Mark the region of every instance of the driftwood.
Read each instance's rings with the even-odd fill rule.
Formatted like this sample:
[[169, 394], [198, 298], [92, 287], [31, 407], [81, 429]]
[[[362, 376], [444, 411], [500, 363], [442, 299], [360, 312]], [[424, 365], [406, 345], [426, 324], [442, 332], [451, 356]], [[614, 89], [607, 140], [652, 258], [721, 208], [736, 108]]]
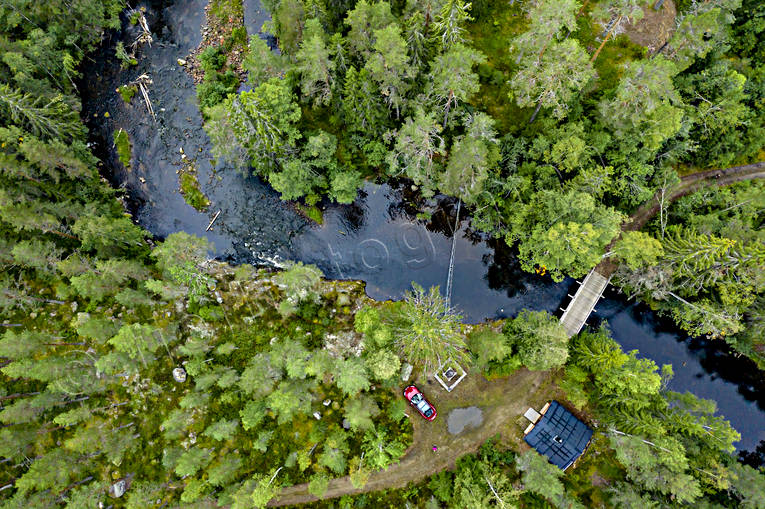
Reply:
[[133, 80], [130, 84], [138, 86], [146, 105], [148, 111], [151, 115], [154, 121], [156, 122], [156, 118], [155, 113], [153, 107], [149, 98], [147, 85], [153, 84], [151, 77], [145, 73], [137, 77], [134, 81]]
[[130, 12], [130, 16], [135, 15], [133, 14], [138, 13], [137, 23], [141, 29], [141, 32], [131, 45], [134, 52], [139, 46], [143, 44], [147, 44], [151, 46], [153, 39], [145, 16], [143, 12], [139, 9], [134, 9]]
[[208, 226], [205, 231], [209, 231], [218, 217], [221, 213], [221, 210], [219, 209], [210, 222]]

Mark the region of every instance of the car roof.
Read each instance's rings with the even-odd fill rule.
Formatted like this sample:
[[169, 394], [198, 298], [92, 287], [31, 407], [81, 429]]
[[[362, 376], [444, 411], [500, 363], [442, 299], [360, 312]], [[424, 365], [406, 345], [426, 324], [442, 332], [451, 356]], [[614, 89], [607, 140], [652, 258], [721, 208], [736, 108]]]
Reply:
[[421, 392], [416, 386], [412, 385], [408, 386], [404, 389], [404, 394], [407, 395], [411, 394], [422, 393]]

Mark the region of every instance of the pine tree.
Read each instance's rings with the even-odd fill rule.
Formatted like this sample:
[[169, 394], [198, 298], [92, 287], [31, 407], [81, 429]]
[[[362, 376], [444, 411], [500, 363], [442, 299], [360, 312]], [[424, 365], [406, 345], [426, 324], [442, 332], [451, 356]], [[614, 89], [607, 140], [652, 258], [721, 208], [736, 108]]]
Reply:
[[471, 70], [477, 64], [482, 64], [486, 62], [486, 56], [481, 53], [466, 46], [461, 43], [455, 43], [444, 53], [436, 57], [431, 67], [429, 77], [430, 93], [444, 110], [444, 119], [442, 125], [445, 129], [448, 122], [450, 111], [461, 103], [469, 100], [479, 90], [480, 86], [478, 75]]
[[511, 50], [518, 53], [517, 64], [523, 59], [533, 54], [541, 58], [549, 44], [555, 39], [564, 28], [570, 32], [576, 29], [576, 13], [580, 5], [579, 0], [535, 0], [527, 7], [527, 15], [530, 21], [530, 25], [527, 30], [512, 40]]
[[445, 0], [440, 10], [435, 18], [434, 31], [439, 39], [441, 46], [444, 50], [448, 50], [454, 45], [465, 41], [464, 35], [466, 30], [463, 26], [474, 19], [469, 14], [472, 4], [463, 0]]
[[643, 18], [644, 14], [642, 6], [645, 0], [609, 0], [597, 3], [594, 13], [595, 17], [610, 20], [607, 27], [607, 31], [600, 45], [591, 58], [591, 63], [595, 60], [613, 33], [617, 32], [626, 22], [634, 23]]
[[398, 175], [403, 174], [412, 179], [420, 186], [424, 186], [423, 193], [427, 196], [432, 195], [438, 166], [436, 159], [445, 152], [445, 143], [441, 136], [442, 126], [436, 121], [434, 113], [427, 114], [418, 106], [415, 111], [414, 117], [408, 117], [397, 133], [395, 146], [388, 156], [387, 161], [392, 175]]
[[675, 65], [660, 55], [652, 59], [631, 62], [627, 67], [613, 97], [601, 100], [599, 106], [604, 122], [619, 134], [633, 130], [640, 133], [640, 138], [644, 145], [652, 149], [658, 148], [662, 142], [675, 134], [681, 127], [682, 110], [677, 106], [682, 103], [672, 81], [677, 72]]
[[349, 11], [344, 21], [350, 28], [346, 37], [352, 52], [364, 60], [369, 56], [376, 37], [374, 32], [388, 26], [396, 21], [391, 12], [391, 6], [387, 1], [370, 2], [366, 0], [359, 0], [353, 9]]
[[565, 117], [568, 104], [595, 74], [593, 67], [587, 61], [587, 54], [575, 39], [566, 39], [565, 41], [551, 44], [541, 59], [536, 55], [527, 55], [523, 57], [520, 69], [510, 82], [515, 100], [520, 107], [528, 107], [536, 104], [536, 109], [529, 122], [533, 122], [541, 107], [552, 108], [554, 116], [559, 119]]
[[389, 109], [395, 110], [397, 119], [404, 104], [406, 94], [410, 88], [409, 79], [414, 75], [414, 69], [410, 66], [406, 48], [406, 42], [402, 37], [400, 28], [397, 24], [393, 23], [386, 27], [374, 32], [375, 41], [373, 47], [373, 51], [366, 62], [365, 67], [369, 72], [370, 78], [377, 83], [384, 102], [388, 105]]
[[332, 98], [333, 76], [335, 69], [335, 63], [331, 60], [329, 51], [321, 35], [321, 27], [309, 28], [319, 21], [311, 19], [306, 22], [306, 33], [313, 32], [310, 37], [304, 38], [296, 55], [297, 63], [297, 69], [301, 76], [301, 89], [303, 96], [312, 99], [315, 106], [329, 104]]
[[460, 331], [461, 316], [449, 307], [444, 297], [440, 295], [438, 287], [432, 287], [426, 292], [420, 285], [413, 283], [413, 290], [405, 293], [404, 302], [391, 318], [389, 324], [392, 328], [396, 344], [403, 358], [413, 364], [422, 366], [427, 372], [432, 372], [449, 359], [459, 362], [467, 360], [466, 342]]
[[499, 145], [493, 119], [486, 114], [478, 112], [472, 115], [466, 115], [464, 119], [466, 134], [455, 138], [444, 173], [439, 177], [439, 189], [443, 192], [458, 196], [467, 204], [474, 204], [484, 189], [484, 185], [491, 171], [500, 158]]

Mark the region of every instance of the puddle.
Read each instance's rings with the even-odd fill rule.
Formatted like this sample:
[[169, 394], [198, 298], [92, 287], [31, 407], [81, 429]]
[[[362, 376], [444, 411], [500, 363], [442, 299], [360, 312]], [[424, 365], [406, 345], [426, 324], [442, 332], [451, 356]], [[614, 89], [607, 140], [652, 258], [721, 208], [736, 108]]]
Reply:
[[456, 409], [450, 412], [447, 421], [448, 430], [450, 434], [455, 435], [461, 433], [467, 428], [477, 428], [482, 424], [483, 420], [482, 410], [474, 406], [458, 409]]

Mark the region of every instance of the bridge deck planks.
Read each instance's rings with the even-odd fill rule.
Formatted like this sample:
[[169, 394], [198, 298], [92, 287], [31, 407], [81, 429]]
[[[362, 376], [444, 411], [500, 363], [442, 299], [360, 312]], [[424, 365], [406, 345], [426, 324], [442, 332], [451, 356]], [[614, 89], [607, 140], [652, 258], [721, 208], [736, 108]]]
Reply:
[[580, 286], [576, 293], [561, 317], [561, 321], [569, 337], [576, 335], [582, 328], [598, 302], [610, 280], [597, 272], [593, 269], [587, 276]]

